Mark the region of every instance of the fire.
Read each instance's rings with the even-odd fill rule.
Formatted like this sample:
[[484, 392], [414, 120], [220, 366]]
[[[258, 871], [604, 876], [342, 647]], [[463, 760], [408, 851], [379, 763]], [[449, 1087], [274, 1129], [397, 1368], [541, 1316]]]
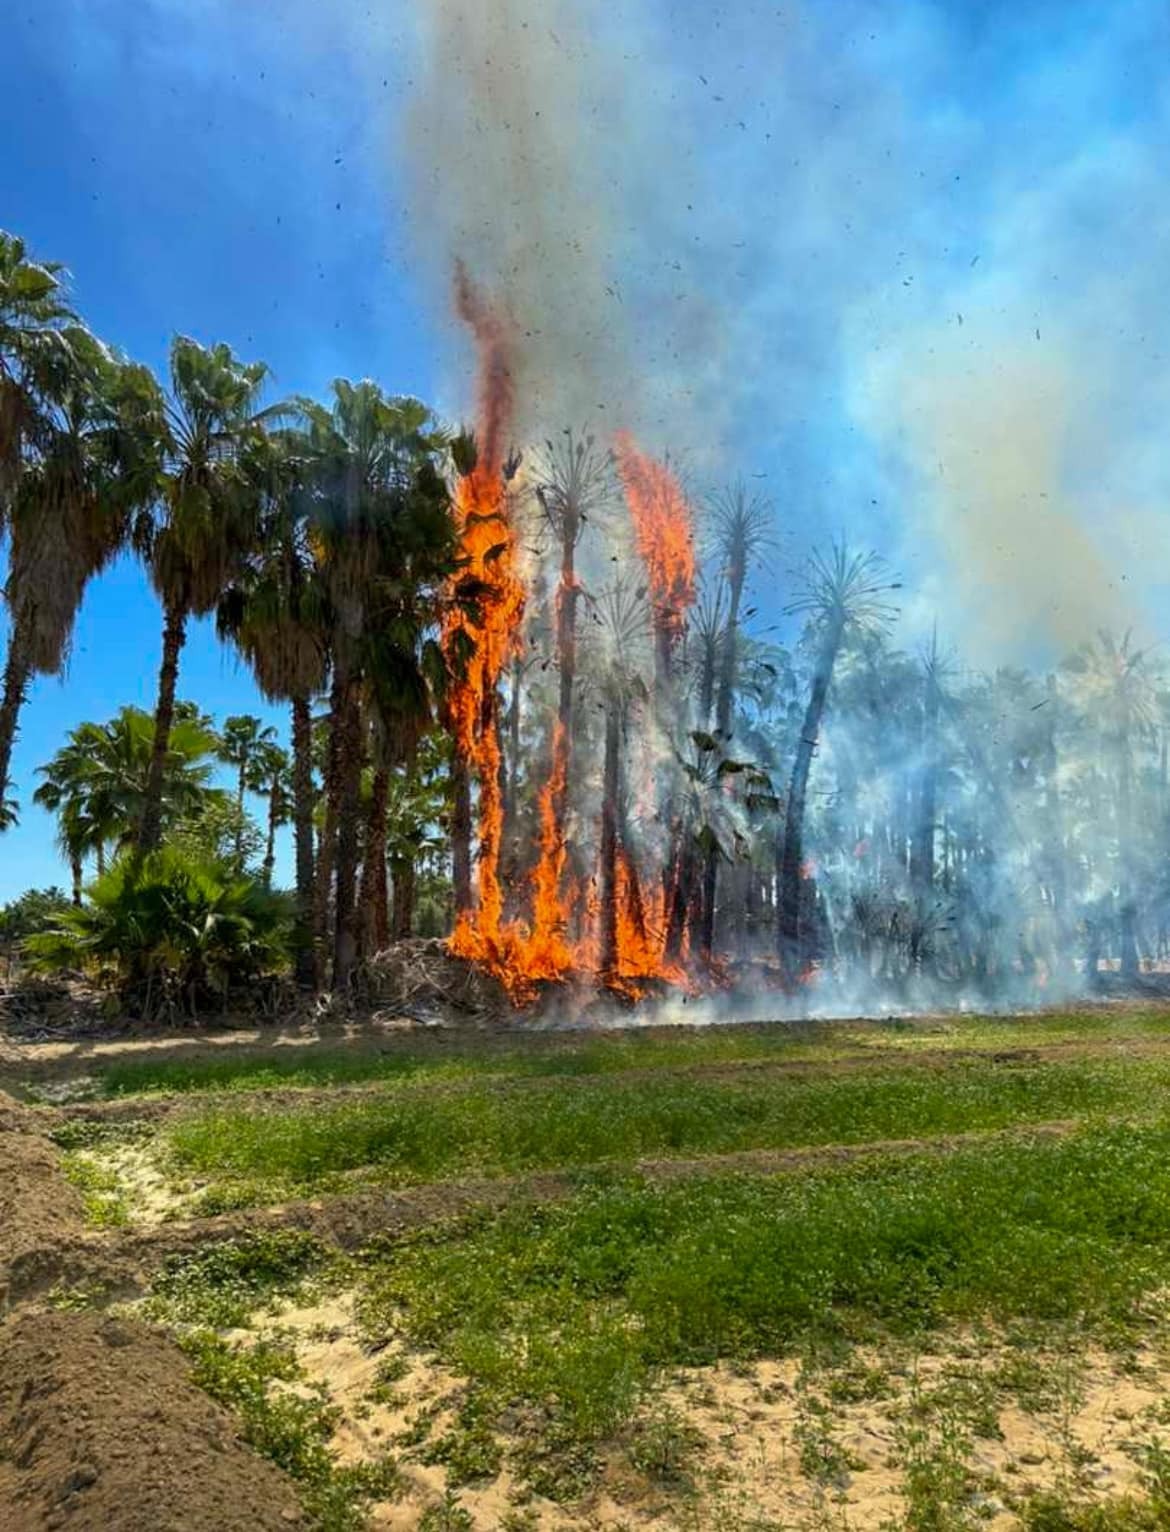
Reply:
[[668, 466], [641, 451], [628, 431], [620, 431], [615, 438], [615, 457], [632, 518], [638, 550], [646, 568], [657, 627], [662, 628], [673, 644], [680, 636], [696, 592], [696, 560], [691, 510], [678, 479]]
[[640, 993], [635, 981], [648, 979], [665, 981], [690, 988], [690, 978], [682, 967], [666, 963], [663, 956], [666, 922], [665, 895], [661, 878], [651, 880], [649, 888], [643, 886], [624, 847], [619, 847], [617, 854], [617, 930], [618, 966], [613, 981], [616, 987], [629, 994]]
[[[479, 356], [479, 418], [476, 465], [455, 487], [460, 566], [450, 585], [452, 596], [468, 584], [475, 590], [475, 614], [449, 602], [441, 640], [450, 666], [447, 718], [456, 751], [476, 783], [477, 889], [472, 909], [460, 911], [450, 945], [453, 953], [483, 965], [502, 982], [517, 1005], [533, 999], [541, 982], [588, 976], [636, 998], [650, 980], [691, 987], [684, 968], [665, 961], [666, 891], [660, 868], [640, 882], [628, 848], [621, 846], [616, 865], [617, 962], [615, 971], [601, 974], [601, 914], [596, 877], [567, 890], [567, 815], [572, 754], [572, 734], [562, 715], [552, 724], [550, 771], [537, 796], [538, 852], [531, 880], [531, 921], [505, 918], [500, 862], [504, 815], [498, 697], [501, 676], [519, 651], [527, 595], [518, 531], [512, 519], [505, 456], [512, 409], [509, 326], [483, 299], [460, 268], [455, 286], [458, 311], [474, 332]], [[690, 508], [672, 471], [641, 452], [627, 432], [618, 435], [615, 453], [654, 605], [659, 663], [667, 668], [695, 594], [694, 540]], [[556, 596], [558, 618], [574, 609], [563, 604], [579, 589], [568, 562]]]
[[474, 624], [468, 615], [453, 608], [444, 626], [444, 645], [450, 655], [460, 634], [471, 644], [462, 675], [450, 691], [448, 717], [456, 747], [475, 772], [478, 781], [479, 897], [473, 916], [465, 912], [452, 941], [465, 956], [482, 956], [482, 944], [499, 941], [503, 906], [499, 877], [499, 863], [503, 824], [503, 805], [500, 781], [501, 757], [497, 713], [497, 689], [501, 672], [513, 653], [525, 598], [524, 585], [515, 572], [515, 539], [507, 517], [503, 479], [487, 465], [479, 465], [459, 483], [456, 500], [463, 568], [459, 578], [480, 581], [485, 589], [479, 600], [482, 625]]
[[512, 402], [509, 333], [503, 321], [487, 307], [461, 267], [456, 272], [456, 299], [459, 312], [475, 332], [479, 354], [479, 431], [477, 465], [457, 484], [455, 502], [461, 568], [452, 583], [475, 582], [481, 623], [453, 603], [448, 606], [442, 634], [443, 647], [456, 674], [448, 695], [448, 721], [456, 748], [478, 779], [479, 893], [475, 911], [461, 913], [451, 947], [466, 957], [484, 960], [500, 942], [503, 904], [498, 871], [503, 823], [497, 703], [499, 677], [515, 651], [525, 603], [525, 587], [519, 575], [517, 537], [509, 515], [503, 458]]
[[540, 856], [533, 880], [533, 928], [526, 954], [529, 968], [539, 970], [539, 977], [550, 978], [560, 977], [574, 965], [574, 954], [565, 938], [568, 911], [561, 894], [561, 885], [566, 853], [563, 817], [569, 761], [569, 743], [567, 733], [559, 719], [554, 728], [551, 773], [539, 795]]

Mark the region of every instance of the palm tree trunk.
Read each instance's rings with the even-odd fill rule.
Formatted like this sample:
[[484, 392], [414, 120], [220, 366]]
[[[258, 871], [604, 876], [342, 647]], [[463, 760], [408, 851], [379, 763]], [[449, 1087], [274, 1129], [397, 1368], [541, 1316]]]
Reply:
[[317, 980], [313, 941], [314, 921], [314, 866], [313, 821], [315, 802], [312, 761], [311, 703], [306, 695], [292, 699], [293, 798], [296, 877], [296, 981], [301, 988], [312, 989]]
[[82, 902], [83, 865], [81, 855], [73, 851], [70, 855], [70, 862], [72, 886], [72, 902], [75, 907], [80, 907]]
[[235, 842], [235, 860], [238, 868], [242, 869], [243, 861], [244, 806], [246, 787], [246, 776], [248, 763], [246, 757], [241, 760], [239, 767], [237, 790], [237, 824]]
[[[271, 889], [275, 858], [275, 848], [278, 810], [280, 789], [278, 779], [274, 778], [270, 785], [268, 804], [268, 817], [266, 850], [262, 870], [262, 881], [266, 889]], [[238, 851], [236, 859], [242, 863], [242, 856]]]
[[1119, 740], [1119, 777], [1118, 802], [1120, 971], [1123, 979], [1130, 983], [1137, 979], [1140, 965], [1136, 937], [1136, 914], [1133, 871], [1133, 855], [1132, 770], [1128, 733]]
[[620, 738], [620, 719], [621, 705], [618, 697], [610, 696], [606, 700], [602, 807], [600, 847], [601, 951], [601, 971], [603, 976], [616, 976], [618, 965], [617, 914], [617, 853], [619, 798]]
[[413, 935], [414, 910], [416, 887], [416, 869], [414, 859], [408, 856], [395, 856], [390, 863], [393, 886], [393, 907], [391, 929], [392, 940], [396, 942], [408, 940]]
[[739, 614], [746, 571], [746, 565], [736, 562], [729, 574], [729, 610], [719, 677], [716, 712], [716, 726], [725, 749], [730, 738], [738, 655], [737, 639]]
[[335, 672], [331, 689], [328, 743], [324, 773], [325, 811], [319, 842], [315, 873], [314, 902], [314, 939], [317, 953], [318, 983], [324, 983], [328, 947], [330, 901], [336, 865], [339, 779], [339, 757], [343, 703], [343, 688], [339, 677]]
[[155, 721], [155, 732], [137, 843], [138, 855], [145, 855], [156, 849], [161, 838], [162, 803], [168, 746], [173, 717], [180, 654], [185, 640], [185, 615], [179, 607], [167, 606], [165, 613], [162, 660], [160, 666]]
[[676, 964], [682, 957], [684, 937], [688, 928], [688, 920], [694, 900], [697, 856], [689, 826], [681, 825], [677, 832], [675, 853], [671, 860], [671, 871], [667, 889], [667, 922], [664, 953], [668, 961]]
[[472, 821], [470, 776], [467, 762], [456, 753], [451, 765], [452, 803], [451, 836], [452, 844], [452, 866], [455, 912], [456, 918], [470, 912], [472, 907], [472, 873], [471, 850]]
[[718, 890], [718, 872], [720, 853], [717, 846], [712, 845], [706, 850], [702, 875], [701, 894], [697, 930], [699, 954], [702, 960], [709, 963], [713, 955], [715, 940], [716, 905]]
[[334, 932], [334, 958], [332, 988], [335, 994], [344, 993], [348, 987], [358, 953], [358, 909], [356, 896], [361, 808], [360, 797], [362, 758], [363, 754], [360, 698], [356, 681], [347, 678], [341, 684], [341, 712], [334, 725], [339, 731], [337, 761], [337, 833]]
[[[716, 704], [716, 728], [722, 749], [726, 752], [730, 740], [736, 677], [738, 620], [746, 569], [741, 562], [735, 562], [729, 576], [729, 610], [719, 671]], [[718, 897], [720, 850], [713, 842], [706, 850], [702, 874], [700, 911], [698, 923], [698, 944], [700, 955], [705, 962], [710, 962], [714, 951], [716, 930], [716, 909]]]
[[923, 908], [933, 889], [934, 877], [934, 847], [937, 810], [938, 754], [938, 728], [940, 708], [940, 696], [934, 668], [938, 656], [932, 651], [932, 665], [927, 669], [921, 736], [922, 759], [917, 798], [917, 811], [910, 849], [910, 883]]
[[12, 751], [17, 733], [19, 713], [24, 701], [31, 670], [26, 654], [27, 648], [22, 635], [14, 624], [10, 632], [8, 655], [4, 673], [2, 697], [0, 697], [0, 825], [3, 821], [3, 807], [7, 794]]
[[388, 768], [379, 767], [374, 774], [367, 820], [360, 900], [362, 917], [361, 928], [366, 937], [365, 944], [366, 954], [383, 950], [389, 943], [389, 926], [386, 847], [387, 843], [387, 815], [390, 775]]
[[97, 875], [100, 879], [104, 874], [106, 869], [105, 850], [105, 842], [99, 839], [96, 845], [96, 859]]
[[778, 953], [785, 978], [791, 983], [798, 978], [804, 965], [804, 946], [801, 927], [803, 871], [803, 833], [808, 781], [843, 628], [842, 623], [834, 621], [826, 630], [817, 662], [792, 772], [781, 853], [778, 925]]

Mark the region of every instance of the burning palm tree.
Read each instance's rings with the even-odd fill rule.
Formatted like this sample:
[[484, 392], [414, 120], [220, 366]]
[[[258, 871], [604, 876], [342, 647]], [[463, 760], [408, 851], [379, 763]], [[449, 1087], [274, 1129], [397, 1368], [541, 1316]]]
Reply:
[[802, 887], [805, 877], [803, 835], [808, 781], [836, 661], [845, 633], [850, 629], [883, 630], [893, 618], [896, 610], [884, 597], [901, 585], [886, 578], [884, 562], [874, 553], [852, 554], [844, 542], [834, 544], [827, 556], [817, 551], [809, 559], [802, 593], [787, 609], [790, 614], [806, 614], [816, 639], [816, 655], [811, 684], [790, 781], [781, 851], [778, 923], [778, 954], [787, 980], [794, 983], [804, 970], [806, 954], [802, 931]]

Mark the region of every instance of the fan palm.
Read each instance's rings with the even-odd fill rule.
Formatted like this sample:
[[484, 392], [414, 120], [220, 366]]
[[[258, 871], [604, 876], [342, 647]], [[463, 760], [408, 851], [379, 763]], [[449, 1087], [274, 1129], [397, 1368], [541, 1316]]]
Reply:
[[238, 864], [242, 864], [242, 840], [245, 796], [253, 771], [253, 766], [267, 746], [276, 744], [276, 729], [253, 715], [231, 715], [225, 719], [219, 741], [219, 758], [226, 764], [234, 766], [237, 772], [237, 790], [236, 805], [239, 817], [240, 830], [237, 837], [236, 858]]
[[[96, 855], [100, 876], [108, 849], [116, 850], [131, 843], [140, 823], [150, 774], [154, 730], [151, 715], [135, 707], [125, 707], [107, 723], [84, 722], [70, 732], [66, 744], [38, 772], [45, 779], [34, 795], [36, 803], [58, 815], [60, 843], [74, 864], [75, 878], [86, 855]], [[197, 720], [183, 717], [172, 728], [164, 768], [161, 822], [166, 829], [198, 812], [210, 792], [216, 739]]]
[[314, 945], [314, 816], [317, 792], [313, 768], [312, 699], [327, 683], [329, 664], [329, 612], [318, 566], [309, 537], [307, 498], [301, 489], [308, 452], [307, 438], [293, 428], [268, 433], [254, 448], [251, 461], [263, 493], [262, 533], [252, 553], [222, 597], [216, 614], [219, 635], [233, 643], [246, 661], [265, 700], [287, 702], [291, 707], [292, 789], [297, 896], [296, 977], [302, 988], [312, 987], [316, 977]]
[[384, 741], [384, 764], [405, 757], [432, 716], [431, 683], [442, 667], [433, 633], [442, 587], [456, 565], [455, 529], [442, 465], [449, 443], [426, 407], [415, 399], [387, 397], [373, 382], [352, 383], [336, 380], [330, 409], [305, 400], [306, 482], [310, 499], [311, 536], [330, 613], [333, 672], [330, 760], [327, 773], [336, 824], [333, 987], [346, 987], [358, 952], [356, 881], [360, 835], [360, 787], [364, 750], [363, 699]]
[[618, 856], [622, 817], [622, 747], [631, 700], [649, 697], [643, 674], [650, 659], [645, 652], [652, 627], [652, 615], [644, 586], [634, 586], [620, 575], [611, 586], [601, 591], [591, 605], [595, 622], [590, 636], [600, 652], [602, 706], [604, 714], [604, 741], [599, 869], [601, 936], [600, 970], [605, 978], [616, 979], [619, 965], [618, 930]]
[[156, 490], [159, 456], [160, 395], [148, 370], [116, 359], [78, 325], [50, 333], [58, 343], [44, 348], [36, 359], [37, 415], [30, 424], [31, 405], [16, 411], [23, 423], [24, 444], [19, 474], [5, 471], [6, 490], [0, 504], [0, 529], [8, 533], [9, 557], [4, 596], [9, 612], [9, 640], [0, 707], [0, 799], [4, 796], [21, 705], [33, 674], [57, 674], [63, 666], [86, 586], [124, 545], [133, 513], [151, 500]]
[[0, 526], [9, 498], [22, 473], [28, 450], [39, 445], [45, 431], [43, 407], [50, 380], [61, 377], [62, 363], [70, 361], [75, 341], [85, 334], [65, 296], [63, 266], [54, 262], [36, 263], [28, 257], [24, 241], [0, 229]]
[[266, 847], [261, 878], [266, 889], [271, 887], [275, 862], [276, 831], [283, 825], [288, 823], [292, 798], [291, 765], [289, 755], [274, 739], [269, 738], [261, 741], [251, 754], [246, 787], [267, 799], [266, 825]]
[[208, 349], [181, 335], [171, 344], [170, 393], [165, 406], [165, 456], [162, 488], [149, 517], [142, 517], [135, 536], [163, 608], [164, 623], [151, 768], [137, 845], [142, 854], [153, 850], [160, 840], [163, 781], [181, 652], [190, 616], [211, 613], [255, 546], [260, 524], [261, 497], [254, 474], [249, 471], [249, 450], [255, 446], [266, 420], [274, 417], [280, 407], [261, 411], [258, 400], [268, 372], [263, 363], [242, 363], [224, 343]]
[[1075, 699], [1088, 723], [1096, 732], [1107, 756], [1112, 756], [1116, 780], [1116, 832], [1122, 975], [1128, 979], [1136, 978], [1139, 968], [1134, 890], [1135, 841], [1133, 803], [1133, 751], [1136, 743], [1153, 737], [1157, 721], [1157, 679], [1148, 650], [1136, 646], [1129, 630], [1119, 638], [1103, 629], [1094, 641], [1081, 645], [1063, 667], [1072, 680]]
[[848, 629], [881, 630], [892, 620], [896, 609], [884, 598], [900, 586], [886, 578], [884, 565], [876, 554], [852, 554], [844, 543], [834, 544], [827, 555], [815, 551], [809, 560], [800, 594], [787, 611], [808, 616], [816, 646], [812, 681], [790, 780], [781, 853], [778, 928], [778, 950], [783, 971], [790, 982], [796, 979], [804, 966], [805, 955], [801, 929], [803, 868], [803, 838], [808, 781], [836, 659]]

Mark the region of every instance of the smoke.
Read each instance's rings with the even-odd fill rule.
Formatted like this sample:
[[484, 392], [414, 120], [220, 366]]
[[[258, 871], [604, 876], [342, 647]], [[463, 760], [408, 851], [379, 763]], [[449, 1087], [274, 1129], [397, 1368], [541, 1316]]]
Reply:
[[612, 242], [620, 214], [614, 173], [612, 121], [605, 109], [609, 88], [600, 39], [583, 25], [588, 7], [557, 0], [427, 0], [419, 6], [423, 66], [408, 116], [406, 143], [414, 180], [415, 227], [420, 256], [447, 281], [456, 259], [512, 327], [516, 431], [538, 436], [572, 422], [617, 426], [616, 409], [634, 383], [618, 321]]
[[1159, 422], [1170, 407], [1162, 150], [1168, 111], [1152, 61], [1164, 53], [1166, 14], [1145, 0], [1101, 20], [1085, 5], [1052, 7], [1042, 46], [1009, 6], [876, 8], [867, 0], [800, 6], [673, 7], [664, 0], [422, 0], [405, 144], [417, 264], [433, 275], [438, 309], [449, 312], [449, 272], [456, 256], [509, 312], [519, 338], [516, 434], [535, 440], [566, 425], [633, 429], [652, 447], [682, 448], [707, 483], [755, 472], [782, 506], [781, 534], [807, 546], [843, 528], [892, 556], [927, 619], [954, 620], [982, 663], [1023, 644], [1053, 649], [1104, 622], [1141, 625], [1141, 588], [1170, 580], [1158, 507], [1170, 496]]
[[1073, 467], [1093, 410], [1084, 373], [1058, 347], [1023, 343], [1001, 332], [978, 343], [948, 335], [909, 345], [891, 370], [877, 372], [873, 385], [879, 404], [878, 423], [914, 467], [916, 481], [907, 531], [923, 540], [941, 562], [934, 593], [943, 597], [948, 630], [972, 648], [982, 662], [1004, 662], [1039, 650], [1048, 658], [1072, 647], [1100, 628], [1125, 629], [1139, 618], [1112, 558], [1082, 522]]

